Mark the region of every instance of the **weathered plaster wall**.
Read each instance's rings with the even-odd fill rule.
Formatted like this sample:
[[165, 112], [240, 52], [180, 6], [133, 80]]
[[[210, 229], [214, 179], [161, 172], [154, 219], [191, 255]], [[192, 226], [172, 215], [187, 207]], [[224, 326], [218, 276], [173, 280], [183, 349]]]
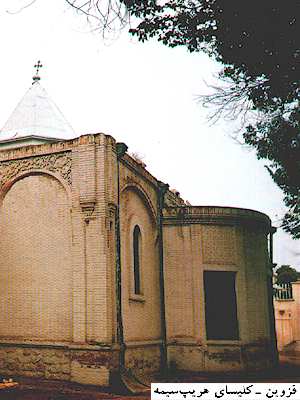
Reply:
[[294, 341], [300, 341], [300, 281], [296, 282], [292, 282], [292, 288], [293, 298], [291, 299], [274, 300], [275, 313], [276, 329], [278, 349], [280, 352], [284, 346]]
[[0, 374], [7, 376], [19, 376], [36, 377], [48, 379], [69, 380], [86, 384], [91, 384], [108, 386], [110, 373], [118, 368], [118, 353], [110, 349], [103, 349], [97, 346], [79, 345], [68, 345], [40, 344], [35, 346], [21, 343], [14, 345], [1, 343], [0, 348]]
[[293, 326], [294, 338], [295, 342], [300, 340], [300, 281], [298, 281], [292, 283], [293, 296], [295, 304], [294, 305], [294, 311]]
[[296, 336], [295, 334], [297, 329], [296, 324], [299, 323], [299, 318], [297, 318], [295, 303], [293, 299], [289, 300], [274, 300], [275, 315], [276, 325], [276, 330], [277, 342], [278, 350], [281, 351], [284, 346], [296, 340]]
[[139, 341], [140, 342], [130, 344], [126, 351], [126, 355], [125, 360], [126, 367], [138, 376], [144, 376], [160, 370], [160, 356], [161, 358], [160, 349], [160, 344], [155, 342], [151, 343], [152, 342], [147, 341], [143, 343]]

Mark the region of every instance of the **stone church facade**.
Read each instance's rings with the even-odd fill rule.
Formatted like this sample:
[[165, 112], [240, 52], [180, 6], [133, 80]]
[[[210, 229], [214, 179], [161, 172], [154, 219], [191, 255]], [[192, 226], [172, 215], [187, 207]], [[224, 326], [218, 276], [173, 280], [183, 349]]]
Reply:
[[123, 371], [147, 374], [168, 367], [190, 371], [246, 371], [270, 368], [276, 360], [270, 274], [269, 244], [272, 229], [269, 217], [256, 211], [226, 207], [190, 206], [147, 171], [144, 165], [127, 154], [125, 145], [104, 134], [86, 135], [71, 140], [50, 138], [35, 133], [14, 139], [7, 138], [0, 143], [0, 373], [6, 376], [26, 376], [65, 380], [102, 385], [107, 385]]

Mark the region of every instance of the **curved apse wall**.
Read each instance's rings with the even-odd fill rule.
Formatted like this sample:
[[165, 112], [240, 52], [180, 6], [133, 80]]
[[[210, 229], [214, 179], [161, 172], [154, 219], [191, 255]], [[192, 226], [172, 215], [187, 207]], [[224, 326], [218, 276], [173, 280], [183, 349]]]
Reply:
[[30, 175], [16, 182], [7, 193], [2, 204], [0, 212], [0, 337], [9, 339], [26, 340], [71, 341], [72, 303], [72, 278], [70, 250], [71, 244], [71, 230], [70, 209], [66, 192], [62, 185], [55, 179], [47, 175]]

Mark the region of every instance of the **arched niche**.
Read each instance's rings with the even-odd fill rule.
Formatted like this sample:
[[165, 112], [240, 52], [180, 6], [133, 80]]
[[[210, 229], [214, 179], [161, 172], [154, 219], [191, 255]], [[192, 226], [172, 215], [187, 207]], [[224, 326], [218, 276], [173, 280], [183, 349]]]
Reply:
[[72, 334], [71, 325], [72, 317], [71, 227], [70, 210], [69, 200], [66, 189], [54, 176], [37, 172], [17, 177], [13, 182], [6, 186], [2, 193], [0, 218], [0, 337], [19, 340], [70, 341]]
[[[123, 318], [124, 338], [126, 342], [136, 341], [153, 340], [159, 339], [161, 331], [160, 320], [160, 294], [159, 271], [159, 254], [157, 242], [157, 229], [156, 220], [152, 204], [146, 194], [137, 187], [129, 184], [121, 193], [120, 202], [121, 254], [122, 284], [122, 302]], [[137, 283], [137, 274], [138, 276], [138, 286]]]

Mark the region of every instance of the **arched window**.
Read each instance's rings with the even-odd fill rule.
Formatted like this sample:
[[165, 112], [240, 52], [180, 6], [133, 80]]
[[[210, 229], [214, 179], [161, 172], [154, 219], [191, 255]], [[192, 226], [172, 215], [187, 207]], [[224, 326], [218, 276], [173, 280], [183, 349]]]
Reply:
[[141, 287], [141, 273], [140, 269], [141, 267], [140, 263], [141, 259], [141, 233], [140, 229], [138, 225], [137, 224], [134, 228], [133, 235], [133, 262], [134, 294], [138, 295], [142, 294]]

